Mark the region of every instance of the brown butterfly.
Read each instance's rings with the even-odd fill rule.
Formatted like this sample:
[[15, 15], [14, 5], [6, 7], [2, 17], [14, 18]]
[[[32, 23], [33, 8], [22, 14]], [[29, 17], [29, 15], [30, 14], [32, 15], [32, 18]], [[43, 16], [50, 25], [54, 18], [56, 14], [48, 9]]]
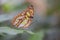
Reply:
[[34, 14], [34, 9], [32, 5], [30, 6], [26, 9], [26, 10], [14, 17], [12, 21], [12, 25], [13, 25], [18, 28], [29, 28], [27, 27], [31, 24]]

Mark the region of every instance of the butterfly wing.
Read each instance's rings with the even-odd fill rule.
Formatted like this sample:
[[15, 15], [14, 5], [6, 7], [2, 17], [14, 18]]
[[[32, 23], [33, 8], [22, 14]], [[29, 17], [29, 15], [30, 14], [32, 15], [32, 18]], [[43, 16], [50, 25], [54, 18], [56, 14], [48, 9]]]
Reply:
[[25, 16], [25, 12], [23, 12], [14, 17], [12, 21], [12, 25], [15, 25], [13, 26], [18, 27], [23, 21], [25, 17], [24, 14]]
[[29, 28], [27, 27], [31, 24], [34, 13], [34, 10], [32, 6], [30, 6], [25, 10], [27, 11], [24, 11], [13, 18], [12, 23], [13, 25], [19, 28]]
[[34, 11], [33, 7], [30, 6], [27, 11], [26, 14], [25, 18], [26, 16], [26, 20], [28, 20], [25, 26], [24, 27], [24, 28], [28, 28], [28, 27], [31, 23], [33, 18], [34, 12]]

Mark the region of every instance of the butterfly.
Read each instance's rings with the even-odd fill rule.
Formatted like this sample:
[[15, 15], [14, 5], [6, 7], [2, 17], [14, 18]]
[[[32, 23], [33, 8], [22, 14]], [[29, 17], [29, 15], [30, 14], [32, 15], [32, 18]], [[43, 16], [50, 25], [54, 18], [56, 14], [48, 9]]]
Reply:
[[32, 22], [34, 14], [34, 9], [32, 5], [27, 8], [27, 9], [20, 13], [16, 16], [14, 17], [12, 21], [12, 25], [18, 28], [28, 28], [29, 26]]

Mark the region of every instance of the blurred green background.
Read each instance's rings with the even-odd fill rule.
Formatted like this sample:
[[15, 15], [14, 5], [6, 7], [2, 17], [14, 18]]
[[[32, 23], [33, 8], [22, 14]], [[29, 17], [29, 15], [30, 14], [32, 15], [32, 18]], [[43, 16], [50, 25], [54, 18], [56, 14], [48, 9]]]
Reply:
[[[46, 16], [46, 18], [44, 22], [41, 22], [41, 20], [39, 20], [39, 17], [37, 18], [34, 16], [35, 19], [33, 19], [32, 25], [30, 26], [30, 28], [28, 28], [26, 31], [25, 29], [20, 29], [20, 28], [18, 29], [18, 28], [14, 28], [14, 27], [12, 27], [11, 20], [13, 19], [13, 17], [25, 9], [31, 4], [29, 2], [26, 2], [26, 0], [2, 0], [0, 1], [0, 40], [60, 40], [60, 36], [59, 35], [60, 35], [60, 0], [47, 0], [47, 12], [46, 13], [47, 16]], [[36, 16], [38, 16], [35, 14]], [[36, 0], [35, 1], [36, 1]], [[38, 3], [38, 2], [37, 2]], [[41, 18], [42, 18], [42, 17]], [[39, 21], [38, 20], [39, 20]], [[58, 35], [57, 35], [58, 34]], [[57, 38], [57, 39], [56, 38]]]

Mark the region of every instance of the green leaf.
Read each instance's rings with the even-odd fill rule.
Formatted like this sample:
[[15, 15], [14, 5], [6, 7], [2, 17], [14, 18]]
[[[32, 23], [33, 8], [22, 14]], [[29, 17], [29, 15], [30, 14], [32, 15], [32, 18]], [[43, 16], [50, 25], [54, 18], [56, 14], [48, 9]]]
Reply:
[[42, 40], [44, 36], [44, 31], [42, 29], [41, 31], [36, 33], [29, 38], [29, 40]]
[[8, 27], [0, 27], [0, 33], [6, 33], [10, 35], [15, 35], [19, 33], [23, 33], [25, 31], [23, 30], [19, 30]]
[[16, 29], [8, 27], [0, 27], [0, 34], [3, 33], [5, 33], [11, 35], [21, 34], [25, 32], [27, 32], [29, 34], [35, 34], [31, 31], [20, 29]]

